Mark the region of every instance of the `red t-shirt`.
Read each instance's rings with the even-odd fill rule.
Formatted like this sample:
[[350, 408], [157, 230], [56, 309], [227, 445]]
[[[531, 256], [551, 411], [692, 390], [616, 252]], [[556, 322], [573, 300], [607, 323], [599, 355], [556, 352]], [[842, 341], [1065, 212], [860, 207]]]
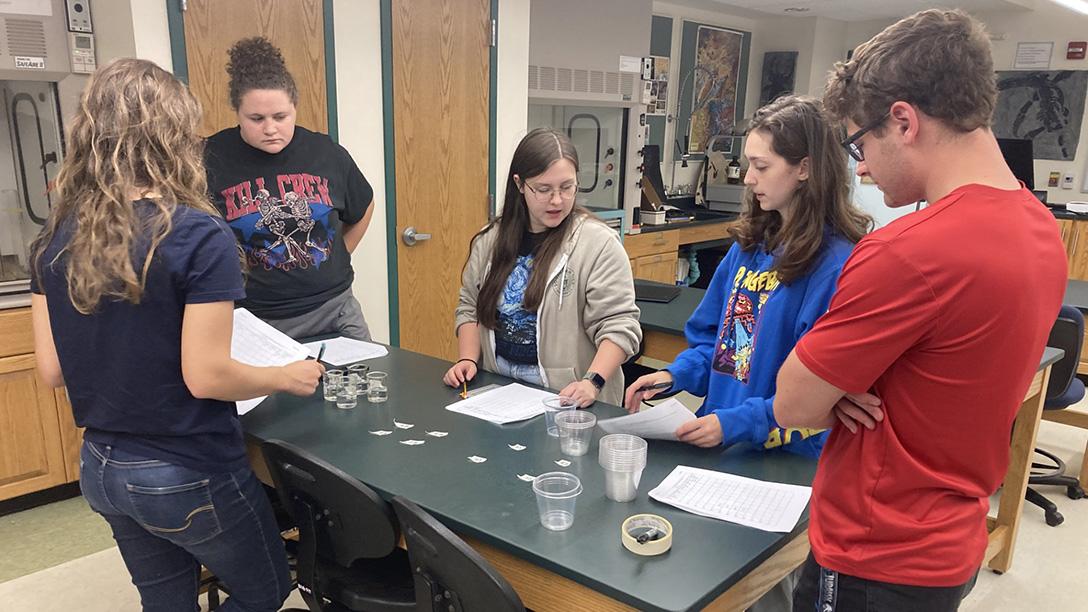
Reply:
[[1067, 268], [1065, 253], [1054, 217], [1027, 189], [1008, 191], [967, 184], [923, 210], [900, 219], [861, 240], [846, 263], [828, 311], [796, 347], [798, 357], [816, 375], [846, 392], [871, 392], [880, 397], [887, 417], [873, 429], [853, 434], [840, 425], [834, 428], [819, 460], [811, 506], [810, 540], [816, 561], [824, 567], [861, 578], [901, 584], [936, 587], [962, 585], [979, 569], [986, 546], [988, 498], [999, 486], [1007, 469], [1012, 422], [1036, 370], [1064, 294]]

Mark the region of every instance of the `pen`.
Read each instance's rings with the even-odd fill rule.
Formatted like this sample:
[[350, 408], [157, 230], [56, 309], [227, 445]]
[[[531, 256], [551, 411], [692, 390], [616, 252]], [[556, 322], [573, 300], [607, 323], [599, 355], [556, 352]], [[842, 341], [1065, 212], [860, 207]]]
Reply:
[[320, 346], [318, 354], [316, 360], [320, 362], [326, 349], [326, 343], [322, 342]]
[[669, 382], [663, 382], [657, 383], [650, 385], [641, 387], [639, 390], [641, 391], [656, 390], [667, 389], [673, 385], [671, 381]]

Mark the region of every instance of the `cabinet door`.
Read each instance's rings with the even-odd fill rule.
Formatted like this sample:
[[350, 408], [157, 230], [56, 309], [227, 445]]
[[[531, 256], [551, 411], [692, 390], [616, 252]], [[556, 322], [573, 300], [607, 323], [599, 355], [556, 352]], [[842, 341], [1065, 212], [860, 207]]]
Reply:
[[676, 252], [641, 257], [634, 259], [634, 274], [636, 278], [668, 284], [675, 284], [677, 268], [678, 256]]
[[66, 482], [76, 482], [79, 478], [79, 469], [80, 453], [83, 436], [83, 429], [76, 426], [71, 405], [68, 398], [66, 389], [55, 389], [55, 395], [57, 411], [66, 476]]
[[54, 391], [38, 379], [33, 355], [21, 355], [0, 359], [0, 501], [65, 483], [66, 474]]
[[1070, 221], [1070, 226], [1065, 233], [1066, 237], [1067, 253], [1069, 268], [1068, 275], [1070, 279], [1083, 280], [1088, 280], [1088, 222]]

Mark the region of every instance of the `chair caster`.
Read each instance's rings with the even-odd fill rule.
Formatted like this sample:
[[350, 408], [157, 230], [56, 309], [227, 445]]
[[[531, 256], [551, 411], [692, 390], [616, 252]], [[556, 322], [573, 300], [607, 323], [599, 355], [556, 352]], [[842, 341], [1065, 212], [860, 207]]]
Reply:
[[1071, 499], [1081, 499], [1086, 497], [1085, 490], [1078, 484], [1074, 485], [1067, 486], [1067, 496]]
[[1054, 527], [1061, 525], [1064, 521], [1062, 514], [1056, 511], [1046, 511], [1045, 516], [1045, 520], [1048, 525]]

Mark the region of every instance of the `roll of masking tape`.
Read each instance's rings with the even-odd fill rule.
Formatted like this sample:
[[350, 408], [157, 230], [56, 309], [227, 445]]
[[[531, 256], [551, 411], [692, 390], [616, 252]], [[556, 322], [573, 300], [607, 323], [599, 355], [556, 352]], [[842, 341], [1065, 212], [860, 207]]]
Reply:
[[661, 554], [667, 551], [671, 548], [673, 533], [672, 525], [663, 517], [650, 514], [638, 514], [627, 518], [621, 526], [621, 539], [625, 548], [638, 555], [649, 556]]

